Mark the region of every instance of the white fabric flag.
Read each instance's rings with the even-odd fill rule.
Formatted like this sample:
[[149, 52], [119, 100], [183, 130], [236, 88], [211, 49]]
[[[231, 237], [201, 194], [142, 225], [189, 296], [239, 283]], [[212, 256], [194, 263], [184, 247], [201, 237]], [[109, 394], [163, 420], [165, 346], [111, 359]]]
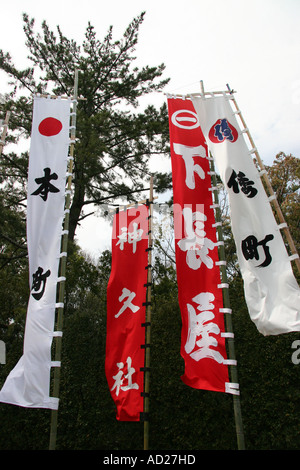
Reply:
[[236, 245], [237, 254], [244, 283], [245, 296], [250, 316], [256, 325], [258, 330], [264, 335], [275, 335], [295, 331], [300, 331], [300, 290], [293, 273], [289, 257], [267, 196], [245, 140], [229, 101], [230, 97], [225, 95], [213, 96], [209, 98], [192, 98], [193, 103], [209, 148], [214, 158], [222, 180], [228, 192], [231, 215], [231, 223]]
[[28, 177], [27, 218], [27, 237], [29, 261], [29, 275], [30, 295], [28, 305], [24, 338], [23, 355], [17, 364], [8, 376], [0, 392], [0, 401], [25, 407], [58, 409], [58, 399], [50, 396], [50, 369], [52, 365], [51, 358], [51, 347], [55, 320], [56, 294], [64, 214], [65, 195], [70, 121], [70, 100], [35, 97], [34, 102]]

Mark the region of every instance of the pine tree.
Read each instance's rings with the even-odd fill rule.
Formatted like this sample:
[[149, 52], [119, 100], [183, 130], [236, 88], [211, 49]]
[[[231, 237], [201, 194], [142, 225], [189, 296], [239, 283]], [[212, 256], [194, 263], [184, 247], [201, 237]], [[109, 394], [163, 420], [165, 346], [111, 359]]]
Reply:
[[[142, 190], [149, 186], [149, 161], [151, 156], [156, 156], [158, 162], [168, 149], [168, 128], [167, 109], [164, 103], [159, 110], [150, 104], [142, 111], [138, 110], [139, 98], [147, 94], [161, 91], [169, 79], [161, 79], [165, 69], [164, 64], [153, 67], [147, 66], [139, 68], [134, 66], [135, 57], [134, 52], [138, 39], [139, 28], [143, 21], [145, 13], [143, 12], [130, 23], [120, 40], [114, 41], [112, 25], [102, 41], [98, 39], [93, 26], [89, 22], [83, 43], [80, 47], [75, 41], [64, 36], [58, 25], [56, 33], [51, 31], [45, 20], [42, 24], [42, 32], [34, 32], [35, 22], [27, 14], [23, 14], [24, 28], [31, 66], [23, 70], [18, 70], [12, 61], [11, 55], [0, 50], [0, 68], [10, 77], [11, 92], [5, 96], [0, 107], [2, 113], [9, 109], [11, 113], [10, 126], [10, 141], [18, 143], [20, 138], [30, 138], [32, 109], [32, 94], [43, 93], [72, 96], [73, 92], [75, 69], [79, 71], [79, 93], [84, 99], [78, 101], [75, 157], [74, 166], [74, 191], [70, 213], [69, 239], [73, 241], [78, 222], [94, 210], [88, 208], [115, 201], [122, 196], [129, 200], [139, 197]], [[15, 207], [18, 208], [26, 196], [25, 188], [27, 175], [28, 153], [7, 154], [1, 162], [1, 174], [6, 185], [10, 185], [15, 196]], [[156, 191], [164, 190], [170, 186], [170, 176], [159, 172], [154, 172], [154, 178]]]

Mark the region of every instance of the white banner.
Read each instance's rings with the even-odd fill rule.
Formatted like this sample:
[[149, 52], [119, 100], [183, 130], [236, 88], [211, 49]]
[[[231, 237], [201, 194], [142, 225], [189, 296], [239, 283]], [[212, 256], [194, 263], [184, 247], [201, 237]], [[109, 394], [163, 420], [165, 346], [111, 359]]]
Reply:
[[285, 246], [266, 193], [234, 113], [229, 102], [230, 96], [224, 95], [205, 98], [192, 98], [193, 103], [209, 148], [214, 158], [222, 180], [228, 192], [231, 215], [231, 223], [236, 245], [237, 254], [244, 283], [245, 296], [250, 316], [260, 332], [264, 335], [275, 335], [295, 331], [300, 331], [300, 289], [294, 277], [290, 261]]
[[0, 401], [25, 407], [58, 409], [58, 399], [50, 396], [50, 368], [56, 364], [51, 362], [51, 347], [53, 336], [61, 333], [54, 333], [57, 282], [59, 265], [64, 214], [66, 179], [70, 121], [70, 100], [59, 99], [48, 99], [35, 97], [34, 102], [28, 177], [27, 218], [27, 237], [29, 261], [29, 274], [30, 296], [28, 304], [24, 340], [23, 355], [15, 367], [8, 376], [0, 393]]

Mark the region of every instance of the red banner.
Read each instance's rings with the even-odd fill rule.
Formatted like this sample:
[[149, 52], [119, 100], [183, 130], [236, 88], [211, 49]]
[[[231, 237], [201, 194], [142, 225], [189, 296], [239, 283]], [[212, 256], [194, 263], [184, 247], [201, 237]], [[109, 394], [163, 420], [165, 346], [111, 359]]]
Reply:
[[110, 277], [107, 289], [107, 331], [105, 368], [109, 389], [117, 408], [117, 421], [140, 421], [140, 412], [143, 412], [143, 399], [142, 394], [144, 386], [144, 375], [143, 371], [145, 351], [141, 346], [145, 344], [145, 329], [143, 325], [145, 321], [145, 310], [147, 275], [148, 256], [147, 252], [148, 244], [148, 208], [144, 205], [118, 212], [114, 218], [112, 242], [112, 264]]
[[206, 143], [199, 124], [198, 118], [191, 101], [169, 98], [168, 103], [173, 189], [175, 244], [179, 303], [182, 317], [181, 354], [185, 362], [185, 371], [182, 379], [184, 383], [194, 388], [226, 392], [230, 388], [228, 374], [228, 369], [224, 333], [223, 299], [219, 263], [209, 161]]

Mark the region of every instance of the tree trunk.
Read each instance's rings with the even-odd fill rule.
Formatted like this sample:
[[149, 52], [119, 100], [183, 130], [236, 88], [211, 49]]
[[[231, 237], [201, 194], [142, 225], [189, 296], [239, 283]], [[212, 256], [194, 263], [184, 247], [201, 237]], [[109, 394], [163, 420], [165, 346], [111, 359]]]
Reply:
[[68, 236], [69, 240], [73, 242], [75, 237], [76, 228], [79, 220], [82, 208], [84, 204], [84, 199], [85, 193], [83, 181], [83, 177], [81, 178], [76, 175], [74, 181], [74, 195], [72, 203], [70, 209], [69, 228], [69, 232]]

